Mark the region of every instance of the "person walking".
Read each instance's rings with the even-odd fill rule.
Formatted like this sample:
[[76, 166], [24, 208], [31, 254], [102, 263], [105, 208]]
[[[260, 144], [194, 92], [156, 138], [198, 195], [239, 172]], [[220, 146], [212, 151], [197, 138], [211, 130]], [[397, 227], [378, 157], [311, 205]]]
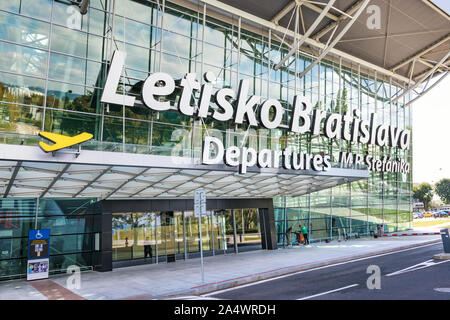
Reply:
[[303, 233], [304, 241], [304, 245], [309, 245], [308, 230], [305, 224], [303, 224], [301, 230], [302, 235]]

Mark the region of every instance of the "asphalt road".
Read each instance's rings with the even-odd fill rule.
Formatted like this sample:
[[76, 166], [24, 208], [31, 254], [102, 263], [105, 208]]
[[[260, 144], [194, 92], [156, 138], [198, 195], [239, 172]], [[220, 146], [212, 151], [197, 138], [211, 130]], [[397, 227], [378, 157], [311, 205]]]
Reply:
[[[293, 300], [306, 299], [338, 300], [413, 299], [450, 300], [450, 260], [438, 264], [433, 259], [433, 255], [443, 252], [442, 243], [409, 250], [323, 268], [316, 269], [253, 284], [209, 294], [207, 296], [211, 298], [239, 300]], [[367, 282], [374, 286], [378, 283], [374, 280], [374, 272], [367, 273], [368, 267], [373, 265], [378, 266], [381, 274], [379, 278], [380, 289], [368, 289]]]

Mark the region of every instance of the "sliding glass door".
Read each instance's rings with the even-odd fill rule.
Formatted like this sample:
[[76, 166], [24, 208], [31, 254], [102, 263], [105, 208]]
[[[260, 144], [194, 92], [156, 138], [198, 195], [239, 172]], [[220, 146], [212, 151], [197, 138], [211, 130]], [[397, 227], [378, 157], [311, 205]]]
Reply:
[[195, 216], [193, 211], [173, 211], [138, 213], [121, 213], [113, 214], [113, 261], [118, 261], [142, 259], [149, 263], [164, 262], [174, 262], [181, 259], [196, 257], [200, 254], [200, 238], [199, 227], [201, 228], [202, 249], [206, 255], [230, 253], [257, 249], [261, 249], [261, 234], [259, 226], [259, 214], [257, 209], [238, 209], [236, 210], [221, 210], [207, 211], [206, 215], [202, 216], [200, 226], [199, 225], [199, 218]]

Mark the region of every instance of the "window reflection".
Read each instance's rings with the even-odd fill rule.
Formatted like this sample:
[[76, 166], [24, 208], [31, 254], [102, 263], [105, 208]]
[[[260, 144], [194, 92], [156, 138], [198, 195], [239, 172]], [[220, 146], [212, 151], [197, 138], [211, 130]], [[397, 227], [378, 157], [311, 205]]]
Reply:
[[96, 96], [97, 92], [94, 88], [90, 88], [62, 83], [49, 81], [48, 85], [47, 100], [47, 107], [75, 111], [88, 112], [95, 113], [97, 110], [97, 105]]
[[26, 15], [36, 18], [44, 20], [50, 20], [52, 5], [52, 0], [21, 0], [20, 9], [20, 13]]
[[57, 110], [47, 109], [45, 116], [45, 131], [70, 136], [75, 136], [81, 132], [85, 132], [90, 133], [94, 135], [94, 139], [99, 139], [100, 133], [99, 122], [101, 118], [95, 115], [90, 115], [65, 111], [61, 111]]
[[[82, 268], [93, 267], [94, 234], [100, 232], [98, 219], [100, 215], [99, 207], [94, 199], [80, 200], [64, 200], [40, 199], [37, 228], [44, 229], [51, 228], [50, 255], [50, 270], [64, 272], [69, 265], [77, 265]], [[4, 280], [10, 277], [17, 277], [25, 273], [28, 241], [28, 231], [35, 228], [36, 210], [36, 199], [0, 199], [0, 279]], [[47, 216], [48, 212], [53, 216]]]
[[102, 79], [101, 70], [101, 64], [86, 60], [67, 56], [55, 53], [51, 53], [50, 60], [49, 78], [75, 84], [85, 84], [91, 86], [101, 85], [100, 79]]
[[48, 45], [49, 29], [49, 24], [29, 18], [16, 15], [12, 15], [4, 12], [0, 12], [0, 39], [2, 39], [43, 49], [47, 49]]
[[86, 57], [87, 37], [86, 33], [81, 32], [63, 27], [58, 26], [54, 25], [53, 28], [51, 49], [60, 52], [81, 57]]
[[3, 132], [14, 133], [26, 135], [37, 135], [42, 127], [43, 109], [39, 108], [35, 108], [24, 106], [20, 106], [0, 103], [0, 131]]
[[44, 80], [9, 74], [4, 73], [0, 73], [0, 101], [11, 102], [25, 104], [30, 105], [43, 106], [44, 98], [45, 86], [45, 82]]
[[[235, 210], [236, 220], [236, 228], [234, 227], [233, 210], [223, 210], [207, 211], [206, 215], [202, 216], [199, 226], [199, 218], [195, 216], [193, 211], [173, 211], [142, 213], [119, 213], [113, 214], [113, 261], [144, 259], [148, 262], [156, 263], [156, 256], [159, 262], [171, 262], [182, 259], [199, 257], [200, 249], [200, 227], [202, 234], [202, 248], [205, 254], [222, 254], [228, 252], [234, 252], [236, 242], [239, 246], [239, 251], [244, 251], [261, 249], [261, 235], [259, 225], [259, 214], [257, 209], [246, 209], [242, 210]], [[235, 233], [239, 236], [234, 237]]]
[[0, 41], [0, 69], [16, 73], [32, 75], [41, 77], [45, 77], [47, 67], [47, 52], [40, 50], [7, 43]]

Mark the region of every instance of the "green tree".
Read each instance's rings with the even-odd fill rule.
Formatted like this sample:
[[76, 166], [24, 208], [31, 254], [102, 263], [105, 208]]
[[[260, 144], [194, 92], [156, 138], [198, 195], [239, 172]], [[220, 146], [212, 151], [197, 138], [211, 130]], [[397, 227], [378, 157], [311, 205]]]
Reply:
[[426, 183], [423, 183], [419, 185], [414, 187], [413, 188], [413, 197], [418, 200], [424, 204], [425, 210], [429, 210], [429, 206], [433, 197], [433, 188], [430, 184]]
[[450, 204], [450, 179], [441, 179], [440, 181], [436, 183], [435, 187], [435, 191], [436, 193], [441, 199], [445, 204]]

